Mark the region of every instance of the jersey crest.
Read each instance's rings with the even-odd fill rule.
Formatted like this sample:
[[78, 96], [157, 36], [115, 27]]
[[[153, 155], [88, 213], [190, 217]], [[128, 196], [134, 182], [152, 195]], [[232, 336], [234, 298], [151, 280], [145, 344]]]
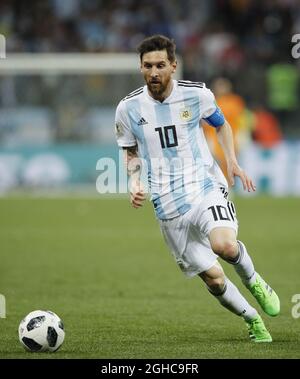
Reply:
[[180, 110], [180, 116], [181, 120], [186, 122], [190, 120], [191, 120], [192, 116], [192, 112], [190, 107], [186, 107]]

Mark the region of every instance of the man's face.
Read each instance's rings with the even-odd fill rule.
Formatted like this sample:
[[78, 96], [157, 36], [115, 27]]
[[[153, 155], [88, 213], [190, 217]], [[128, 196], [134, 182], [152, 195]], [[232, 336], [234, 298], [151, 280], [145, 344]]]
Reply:
[[166, 91], [167, 87], [171, 80], [172, 73], [174, 73], [176, 69], [176, 60], [172, 63], [169, 61], [166, 50], [162, 50], [160, 51], [154, 51], [143, 54], [141, 65], [141, 71], [143, 75], [149, 90], [154, 97], [162, 94]]

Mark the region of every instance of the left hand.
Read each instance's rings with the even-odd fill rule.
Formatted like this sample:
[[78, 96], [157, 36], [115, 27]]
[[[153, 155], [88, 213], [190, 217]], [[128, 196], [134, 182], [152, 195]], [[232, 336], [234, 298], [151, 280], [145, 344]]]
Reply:
[[254, 192], [256, 191], [256, 187], [253, 182], [251, 178], [249, 178], [242, 168], [239, 166], [237, 162], [233, 162], [228, 164], [227, 169], [228, 176], [230, 184], [232, 187], [235, 183], [235, 181], [234, 177], [236, 176], [240, 177], [241, 180], [243, 185], [243, 189], [248, 191], [249, 192], [253, 191]]

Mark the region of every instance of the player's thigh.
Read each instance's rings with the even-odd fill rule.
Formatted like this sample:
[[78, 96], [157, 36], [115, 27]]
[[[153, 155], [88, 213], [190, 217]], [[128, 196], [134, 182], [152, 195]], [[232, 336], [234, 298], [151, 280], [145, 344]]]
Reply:
[[227, 238], [231, 237], [236, 238], [237, 233], [238, 229], [238, 221], [236, 215], [234, 204], [230, 201], [226, 199], [221, 191], [213, 191], [207, 196], [206, 196], [201, 204], [197, 217], [196, 221], [202, 233], [209, 239], [211, 235]]
[[215, 264], [217, 257], [210, 248], [209, 242], [205, 236], [194, 226], [192, 224], [189, 219], [192, 213], [185, 215], [177, 220], [167, 221], [161, 221], [160, 225], [163, 236], [179, 267], [186, 276], [191, 277], [208, 270]]
[[182, 257], [183, 262], [185, 265], [185, 273], [189, 276], [193, 276], [200, 273], [204, 272], [208, 272], [216, 263], [218, 257], [212, 250], [207, 239], [199, 230], [199, 229], [192, 226], [189, 231], [187, 243], [185, 251]]
[[160, 220], [159, 223], [162, 234], [166, 243], [173, 254], [176, 258], [182, 256], [186, 248], [188, 238], [189, 228], [187, 224], [183, 222], [182, 216], [171, 220]]

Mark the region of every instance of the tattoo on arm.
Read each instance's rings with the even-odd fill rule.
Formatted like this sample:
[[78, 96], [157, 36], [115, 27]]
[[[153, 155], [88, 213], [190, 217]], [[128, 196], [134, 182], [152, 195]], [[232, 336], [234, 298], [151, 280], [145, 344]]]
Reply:
[[123, 148], [126, 167], [128, 176], [132, 176], [132, 175], [140, 172], [141, 168], [141, 164], [140, 160], [138, 156], [138, 146], [136, 145], [132, 147], [125, 147]]

